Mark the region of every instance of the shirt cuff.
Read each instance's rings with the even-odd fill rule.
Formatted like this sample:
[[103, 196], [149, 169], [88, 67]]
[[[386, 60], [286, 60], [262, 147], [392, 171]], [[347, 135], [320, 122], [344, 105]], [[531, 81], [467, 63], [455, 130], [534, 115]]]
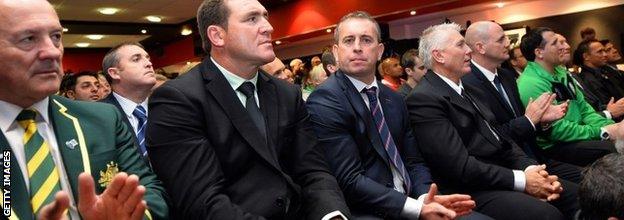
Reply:
[[534, 131], [536, 130], [536, 128], [532, 121], [525, 115], [524, 117], [527, 119], [532, 126]]
[[610, 119], [612, 119], [612, 115], [611, 114], [608, 110], [605, 110], [603, 111], [605, 118]]
[[[520, 170], [512, 170], [514, 175], [514, 191], [524, 192], [526, 184], [526, 177], [524, 172]], [[530, 165], [527, 169], [531, 167]]]
[[424, 199], [427, 194], [422, 194], [418, 199], [414, 199], [410, 197], [407, 197], [407, 199], [404, 205], [403, 209], [401, 213], [401, 217], [409, 219], [418, 219], [421, 211], [424, 204]]
[[336, 210], [336, 211], [331, 212], [325, 215], [321, 220], [328, 220], [336, 217], [340, 217], [344, 220], [348, 220], [340, 211]]

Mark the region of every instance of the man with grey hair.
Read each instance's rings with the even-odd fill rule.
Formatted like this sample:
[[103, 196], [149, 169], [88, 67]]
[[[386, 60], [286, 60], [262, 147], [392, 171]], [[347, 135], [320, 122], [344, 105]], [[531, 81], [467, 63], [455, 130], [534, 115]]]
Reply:
[[0, 0], [0, 74], [0, 142], [6, 166], [10, 160], [10, 167], [5, 168], [5, 184], [0, 185], [0, 193], [4, 211], [1, 219], [37, 219], [41, 220], [72, 219], [168, 219], [167, 197], [164, 189], [138, 153], [132, 139], [133, 134], [121, 120], [123, 116], [112, 106], [100, 103], [75, 101], [54, 95], [59, 90], [62, 67], [63, 45], [62, 40], [63, 28], [53, 7], [47, 0]]
[[339, 183], [355, 217], [365, 219], [434, 219], [439, 218], [450, 219], [469, 213], [475, 204], [468, 195], [436, 195], [437, 189], [431, 180], [429, 171], [420, 154], [408, 122], [407, 114], [403, 98], [375, 79], [375, 66], [382, 54], [384, 47], [380, 40], [378, 24], [367, 12], [357, 11], [344, 16], [337, 25], [333, 52], [340, 65], [340, 69], [315, 90], [308, 99], [306, 104], [310, 112], [316, 133], [322, 145], [329, 165]]
[[[472, 51], [466, 44], [460, 33], [459, 25], [453, 23], [431, 26], [424, 31], [420, 40], [419, 52], [428, 71], [420, 83], [406, 99], [410, 120], [420, 150], [432, 171], [433, 180], [439, 184], [442, 192], [455, 193], [468, 193], [476, 202], [475, 210], [497, 219], [563, 219], [564, 215], [552, 205], [543, 201], [548, 201], [558, 206], [560, 202], [573, 202], [574, 198], [561, 197], [562, 186], [557, 177], [549, 174], [545, 171], [545, 165], [539, 165], [527, 156], [506, 133], [499, 130], [492, 113], [487, 106], [474, 98], [477, 91], [470, 85], [462, 84], [461, 78], [470, 72], [470, 55]], [[575, 207], [563, 209], [566, 214], [574, 212]], [[547, 98], [535, 102], [547, 102]]]
[[346, 219], [350, 214], [336, 180], [329, 171], [317, 144], [301, 94], [299, 87], [277, 79], [258, 68], [275, 59], [271, 38], [273, 28], [269, 22], [267, 10], [256, 0], [205, 0], [198, 9], [197, 20], [204, 47], [210, 56], [187, 73], [166, 83], [154, 91], [150, 99], [150, 116], [147, 139], [150, 149], [150, 160], [155, 171], [172, 193], [173, 219]]
[[105, 56], [102, 63], [103, 73], [109, 75], [112, 80], [111, 85], [112, 93], [99, 102], [113, 104], [125, 115], [124, 121], [134, 132], [136, 137], [135, 141], [139, 147], [138, 151], [143, 157], [147, 157], [147, 152], [145, 140], [145, 128], [147, 123], [148, 113], [147, 98], [151, 93], [152, 89], [156, 83], [156, 78], [149, 55], [139, 43], [129, 42], [131, 43], [123, 43], [112, 48]]
[[[530, 103], [525, 109], [520, 99], [514, 74], [508, 70], [499, 67], [501, 63], [508, 59], [508, 51], [509, 41], [499, 24], [489, 21], [480, 21], [472, 24], [466, 31], [466, 43], [472, 49], [471, 60], [471, 73], [462, 78], [462, 82], [479, 90], [479, 92], [474, 94], [474, 98], [486, 104], [495, 116], [496, 122], [501, 125], [500, 130], [508, 133], [527, 155], [539, 162], [547, 165], [547, 171], [572, 182], [571, 186], [575, 188], [581, 180], [580, 167], [550, 159], [542, 154], [536, 142], [536, 135], [540, 132], [546, 132], [550, 123], [563, 117], [567, 106], [567, 101], [559, 105], [551, 104], [556, 95], [548, 92], [541, 95], [537, 99], [552, 99], [544, 103], [539, 100]], [[546, 104], [541, 107], [537, 104]], [[577, 191], [572, 188], [571, 192]]]

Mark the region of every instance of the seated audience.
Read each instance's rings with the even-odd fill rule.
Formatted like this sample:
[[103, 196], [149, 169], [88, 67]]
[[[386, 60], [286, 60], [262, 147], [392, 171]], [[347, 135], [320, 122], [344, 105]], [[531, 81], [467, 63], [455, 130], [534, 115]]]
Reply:
[[[431, 184], [430, 173], [419, 152], [407, 120], [407, 113], [401, 97], [375, 79], [375, 66], [383, 51], [384, 47], [380, 40], [380, 34], [377, 22], [367, 12], [357, 11], [346, 15], [338, 22], [334, 37], [333, 51], [341, 65], [338, 71], [312, 93], [307, 103], [315, 130], [329, 165], [340, 185], [355, 219], [450, 219], [469, 212], [475, 203], [466, 195], [436, 195], [436, 186]], [[362, 60], [352, 60], [356, 56]], [[353, 42], [362, 42], [359, 46]]]
[[523, 71], [527, 64], [527, 60], [526, 59], [522, 54], [520, 47], [518, 45], [509, 50], [509, 57], [508, 62], [513, 69], [515, 77], [516, 78], [518, 78]]
[[568, 102], [568, 111], [563, 118], [552, 123], [548, 132], [539, 134], [537, 138], [537, 144], [547, 156], [553, 159], [581, 166], [585, 166], [605, 155], [615, 151], [611, 136], [615, 133], [619, 125], [597, 113], [585, 100], [583, 94], [573, 82], [563, 65], [566, 48], [570, 46], [561, 38], [557, 37], [556, 33], [548, 28], [539, 27], [532, 29], [522, 38], [521, 45], [522, 52], [529, 62], [523, 73], [517, 81], [520, 98], [525, 106], [545, 92], [556, 92], [557, 103]]
[[104, 72], [110, 76], [112, 80], [111, 86], [112, 86], [113, 93], [99, 102], [112, 104], [118, 108], [120, 112], [125, 115], [124, 120], [125, 124], [134, 131], [136, 138], [134, 139], [138, 147], [137, 151], [147, 160], [147, 151], [145, 139], [145, 129], [148, 119], [149, 109], [147, 105], [147, 99], [156, 83], [156, 78], [149, 55], [144, 49], [142, 45], [138, 43], [129, 42], [118, 45], [109, 50], [103, 59], [102, 64]]
[[[474, 98], [487, 104], [494, 115], [497, 123], [503, 132], [507, 132], [511, 137], [525, 152], [529, 156], [540, 163], [547, 165], [547, 171], [562, 178], [578, 184], [581, 180], [580, 167], [557, 161], [544, 157], [538, 149], [536, 142], [536, 134], [541, 133], [548, 124], [564, 116], [567, 103], [556, 106], [551, 104], [555, 95], [548, 93], [542, 95], [539, 99], [547, 99], [546, 103], [539, 100], [533, 102], [525, 109], [520, 99], [515, 78], [513, 72], [499, 67], [500, 64], [509, 58], [507, 49], [509, 45], [509, 40], [505, 35], [501, 26], [491, 21], [480, 21], [472, 24], [466, 31], [465, 37], [467, 45], [472, 49], [471, 58], [471, 73], [462, 78], [463, 84], [475, 87], [480, 92], [473, 94]], [[545, 104], [545, 109], [537, 104]]]
[[86, 101], [97, 101], [100, 99], [99, 92], [100, 88], [100, 84], [96, 73], [88, 71], [83, 71], [77, 73], [65, 75], [61, 83], [61, 91], [64, 96], [68, 98], [73, 100]]
[[[485, 104], [474, 98], [478, 90], [467, 84], [462, 84], [461, 78], [470, 72], [470, 55], [472, 51], [466, 44], [460, 33], [460, 26], [453, 23], [447, 23], [426, 28], [421, 37], [419, 47], [419, 53], [428, 71], [419, 84], [406, 99], [410, 120], [419, 149], [431, 171], [433, 178], [443, 193], [468, 193], [476, 203], [475, 210], [496, 219], [563, 219], [572, 217], [578, 208], [574, 184], [550, 174], [546, 171], [546, 165], [538, 165], [536, 161], [528, 157], [507, 133], [499, 129], [493, 114]], [[536, 99], [536, 102], [545, 102], [549, 99]], [[543, 103], [538, 105], [543, 108], [548, 105]]]
[[54, 95], [59, 89], [62, 73], [61, 67], [63, 51], [62, 35], [63, 28], [53, 7], [47, 0], [0, 0], [0, 74], [0, 146], [4, 153], [5, 161], [10, 159], [10, 169], [6, 167], [5, 183], [0, 186], [4, 202], [10, 200], [10, 209], [6, 205], [1, 219], [76, 219], [126, 219], [130, 220], [147, 219], [168, 219], [167, 196], [161, 183], [136, 151], [131, 132], [122, 122], [123, 115], [112, 106], [100, 103], [75, 101]]
[[98, 93], [98, 94], [101, 100], [107, 97], [112, 91], [110, 85], [110, 84], [112, 80], [108, 75], [103, 73], [102, 71], [98, 71], [98, 80], [100, 85]]
[[273, 28], [269, 22], [267, 10], [257, 1], [238, 1], [204, 0], [197, 11], [197, 21], [204, 51], [210, 55], [188, 72], [156, 89], [149, 100], [150, 114], [147, 130], [147, 139], [150, 159], [152, 166], [171, 194], [173, 219], [352, 219], [335, 178], [331, 173], [319, 149], [299, 87], [274, 78], [258, 68], [274, 60], [275, 55], [271, 44], [259, 44], [255, 42], [269, 42]]
[[605, 47], [605, 51], [607, 54], [607, 67], [611, 68], [612, 70], [616, 70], [618, 71], [622, 74], [624, 74], [623, 70], [617, 68], [617, 64], [622, 61], [622, 57], [619, 51], [612, 42], [609, 39], [605, 39], [600, 41], [603, 45]]
[[602, 43], [596, 40], [587, 40], [580, 43], [574, 53], [574, 58], [575, 64], [581, 66], [581, 71], [579, 74], [579, 78], [583, 81], [584, 89], [589, 91], [598, 98], [599, 103], [605, 104], [612, 100], [618, 100], [624, 97], [624, 88], [620, 87], [622, 76], [617, 72], [609, 71], [607, 65], [607, 54]]
[[406, 97], [413, 88], [415, 88], [425, 74], [426, 70], [422, 61], [418, 56], [418, 50], [414, 49], [410, 49], [403, 54], [401, 60], [401, 66], [404, 70], [407, 75], [407, 80], [399, 87], [397, 91], [401, 96]]
[[391, 57], [383, 60], [380, 64], [379, 71], [383, 79], [380, 81], [385, 85], [392, 89], [393, 91], [397, 91], [402, 82], [401, 76], [403, 75], [403, 69], [400, 64], [400, 62], [397, 58]]
[[327, 75], [325, 71], [321, 65], [318, 65], [313, 67], [311, 71], [308, 73], [308, 77], [306, 79], [306, 83], [305, 83], [303, 88], [302, 89], [302, 97], [304, 101], [307, 100], [308, 97], [315, 89], [317, 87], [327, 79]]
[[320, 58], [317, 56], [315, 56], [311, 58], [311, 68], [315, 68], [313, 67], [320, 65], [322, 63]]
[[581, 220], [613, 220], [624, 219], [624, 156], [621, 154], [609, 154], [591, 164], [584, 172], [585, 177], [580, 186], [579, 193], [579, 198], [581, 210], [578, 219]]
[[596, 33], [594, 29], [590, 27], [586, 27], [580, 31], [581, 39], [582, 41], [587, 40], [593, 40], [597, 39], [596, 37]]

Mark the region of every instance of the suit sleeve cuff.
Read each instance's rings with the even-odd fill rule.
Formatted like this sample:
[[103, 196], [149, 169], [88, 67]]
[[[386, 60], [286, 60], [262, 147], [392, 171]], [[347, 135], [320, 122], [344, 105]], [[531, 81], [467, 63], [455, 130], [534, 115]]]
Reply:
[[420, 215], [420, 213], [424, 204], [424, 199], [427, 194], [422, 194], [418, 199], [414, 199], [410, 197], [407, 197], [407, 199], [404, 205], [403, 209], [401, 213], [401, 217], [409, 219], [418, 219]]
[[331, 212], [325, 215], [321, 220], [329, 220], [336, 217], [340, 217], [344, 220], [348, 220], [340, 211], [336, 210], [336, 211]]
[[536, 130], [536, 127], [534, 123], [533, 125], [533, 123], [526, 115], [524, 116], [527, 120], [532, 126], [534, 131]]
[[612, 115], [611, 114], [608, 110], [605, 110], [603, 111], [605, 118], [610, 119], [612, 119]]
[[[514, 191], [523, 192], [524, 192], [526, 184], [526, 177], [524, 172], [520, 170], [512, 170], [514, 175]], [[529, 169], [527, 168], [532, 167], [530, 166], [526, 168]]]

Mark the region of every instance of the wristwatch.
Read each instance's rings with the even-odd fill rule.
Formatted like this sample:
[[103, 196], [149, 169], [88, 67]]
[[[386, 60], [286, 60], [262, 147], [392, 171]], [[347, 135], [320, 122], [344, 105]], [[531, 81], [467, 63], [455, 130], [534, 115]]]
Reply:
[[601, 132], [600, 134], [601, 140], [608, 140], [610, 139], [610, 135], [609, 134], [606, 130], [601, 128]]

